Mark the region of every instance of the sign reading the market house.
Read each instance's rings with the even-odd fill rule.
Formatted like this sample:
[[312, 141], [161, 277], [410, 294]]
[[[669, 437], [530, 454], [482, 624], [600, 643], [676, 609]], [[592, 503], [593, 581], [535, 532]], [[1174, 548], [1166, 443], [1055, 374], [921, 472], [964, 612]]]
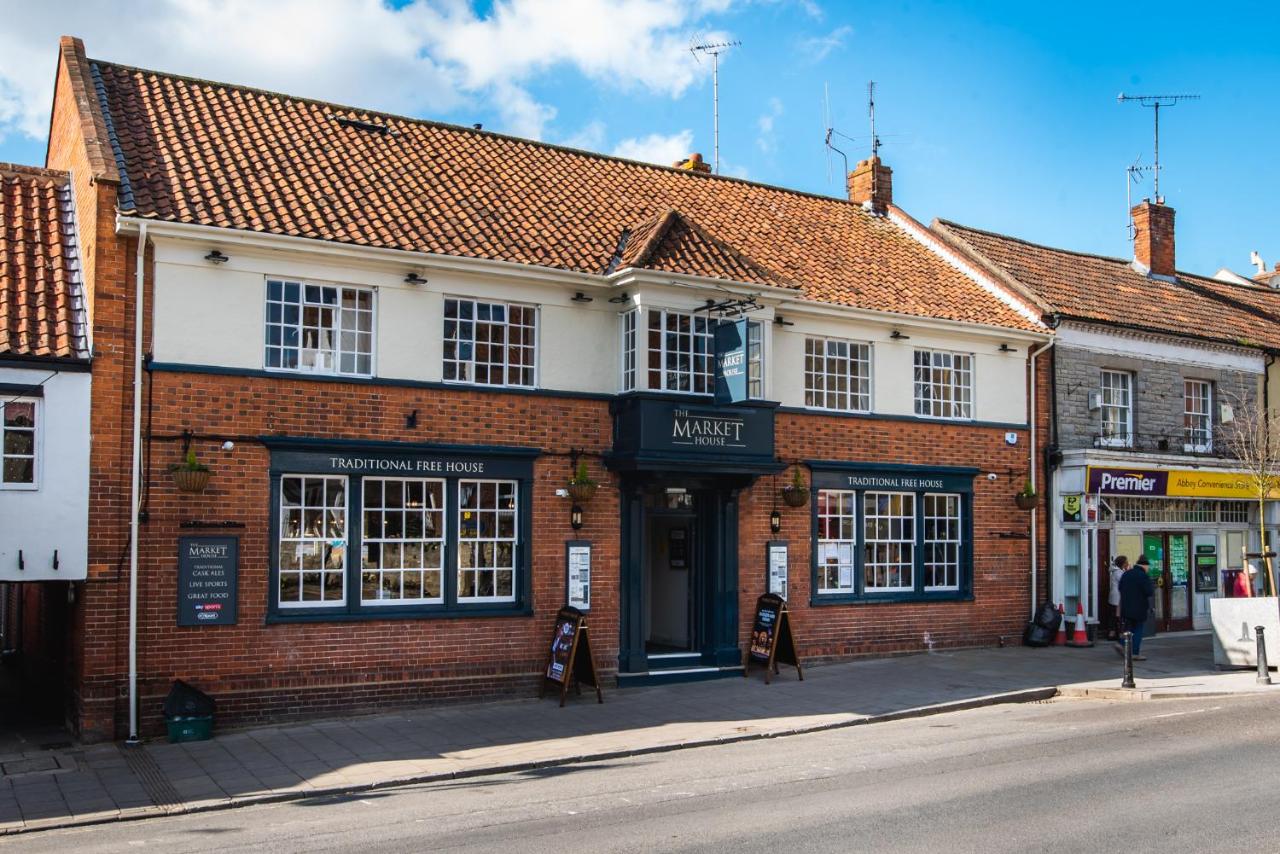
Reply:
[[237, 621], [238, 559], [238, 538], [225, 536], [198, 537], [179, 537], [177, 618], [179, 626], [234, 625]]
[[611, 406], [615, 421], [613, 457], [625, 468], [668, 468], [672, 465], [687, 462], [702, 466], [724, 463], [739, 472], [742, 465], [774, 466], [774, 405], [749, 402], [725, 406], [697, 405], [641, 393], [623, 397]]
[[737, 403], [748, 399], [748, 344], [747, 321], [742, 319], [737, 321], [721, 321], [716, 325], [714, 334], [715, 376], [714, 400], [718, 404]]
[[691, 411], [687, 409], [675, 409], [672, 416], [671, 441], [673, 445], [728, 448], [746, 448], [743, 438], [745, 420], [742, 416], [735, 414], [708, 413], [703, 411]]

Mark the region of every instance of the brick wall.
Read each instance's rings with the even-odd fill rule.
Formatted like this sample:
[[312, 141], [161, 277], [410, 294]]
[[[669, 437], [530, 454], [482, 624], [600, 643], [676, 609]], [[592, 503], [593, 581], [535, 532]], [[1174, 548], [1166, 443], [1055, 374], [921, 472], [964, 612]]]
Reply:
[[1170, 453], [1181, 453], [1184, 445], [1184, 383], [1188, 378], [1214, 383], [1213, 415], [1215, 430], [1219, 425], [1218, 403], [1242, 400], [1252, 404], [1258, 393], [1258, 376], [1248, 373], [1103, 353], [1059, 344], [1056, 348], [1058, 443], [1063, 450], [1092, 448], [1101, 431], [1101, 410], [1089, 410], [1089, 395], [1101, 389], [1101, 370], [1106, 369], [1132, 372], [1134, 376], [1134, 399], [1133, 426], [1140, 448], [1155, 452], [1159, 439], [1165, 438]]

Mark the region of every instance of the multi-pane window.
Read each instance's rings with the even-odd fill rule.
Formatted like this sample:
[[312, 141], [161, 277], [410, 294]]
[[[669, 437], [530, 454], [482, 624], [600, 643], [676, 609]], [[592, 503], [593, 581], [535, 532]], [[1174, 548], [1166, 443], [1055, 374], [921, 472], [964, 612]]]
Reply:
[[302, 607], [341, 604], [345, 598], [345, 579], [347, 544], [347, 478], [337, 476], [301, 476], [287, 475], [280, 478], [279, 581], [278, 600], [281, 607]]
[[866, 591], [908, 591], [914, 588], [915, 539], [915, 493], [873, 492], [863, 493], [864, 543], [863, 584]]
[[36, 487], [37, 401], [17, 399], [0, 402], [0, 487], [23, 488], [32, 488]]
[[753, 321], [746, 324], [747, 336], [748, 397], [752, 399], [760, 399], [764, 398], [763, 351], [763, 327], [761, 323]]
[[458, 484], [458, 542], [457, 597], [459, 602], [492, 602], [513, 601], [515, 597], [514, 580], [517, 527], [517, 485], [516, 481], [460, 480]]
[[1212, 450], [1212, 386], [1210, 382], [1197, 380], [1186, 380], [1184, 384], [1184, 408], [1185, 450], [1191, 452], [1206, 453]]
[[636, 327], [639, 310], [631, 310], [622, 315], [623, 341], [623, 378], [622, 387], [624, 391], [636, 390], [636, 363], [637, 359], [636, 346]]
[[961, 497], [956, 494], [929, 493], [923, 496], [924, 583], [925, 590], [955, 590], [959, 588], [962, 544], [961, 525]]
[[372, 375], [373, 333], [373, 291], [364, 289], [279, 280], [267, 280], [265, 364], [267, 368], [308, 372], [362, 375]]
[[863, 412], [871, 410], [871, 358], [869, 345], [841, 340], [809, 337], [805, 342], [805, 404], [809, 407], [842, 411]]
[[915, 414], [927, 417], [951, 419], [972, 419], [972, 355], [932, 350], [916, 350], [914, 354], [914, 392]]
[[445, 300], [444, 329], [444, 356], [443, 377], [447, 381], [492, 385], [531, 387], [535, 385], [536, 330], [537, 312], [534, 306], [451, 298]]
[[1133, 435], [1132, 404], [1132, 373], [1104, 369], [1101, 373], [1101, 444], [1109, 446], [1128, 447], [1132, 445]]
[[819, 490], [817, 500], [817, 590], [818, 594], [851, 593], [854, 589], [854, 560], [856, 544], [856, 492], [847, 490]]
[[445, 482], [441, 480], [364, 478], [362, 485], [363, 507], [361, 601], [370, 604], [408, 604], [437, 603], [443, 601], [443, 578]]
[[648, 332], [647, 336], [649, 389], [702, 394], [709, 394], [714, 391], [713, 364], [714, 343], [712, 322], [706, 315], [654, 309], [648, 312]]

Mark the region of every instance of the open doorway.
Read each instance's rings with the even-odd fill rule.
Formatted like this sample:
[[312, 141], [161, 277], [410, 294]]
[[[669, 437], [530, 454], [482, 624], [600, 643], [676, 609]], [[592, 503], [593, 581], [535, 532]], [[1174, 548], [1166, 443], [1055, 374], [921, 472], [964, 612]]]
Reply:
[[646, 591], [645, 652], [650, 657], [687, 654], [695, 650], [696, 631], [695, 582], [698, 573], [695, 516], [691, 506], [688, 510], [668, 509], [651, 513], [649, 520], [647, 563], [645, 577]]

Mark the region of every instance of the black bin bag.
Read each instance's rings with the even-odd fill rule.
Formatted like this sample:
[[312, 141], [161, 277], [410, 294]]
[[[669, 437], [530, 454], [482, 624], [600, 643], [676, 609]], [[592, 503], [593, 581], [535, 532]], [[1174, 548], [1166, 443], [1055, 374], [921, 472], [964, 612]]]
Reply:
[[181, 680], [175, 680], [165, 701], [163, 709], [165, 718], [169, 719], [195, 717], [211, 717], [214, 713], [214, 699], [198, 689]]

